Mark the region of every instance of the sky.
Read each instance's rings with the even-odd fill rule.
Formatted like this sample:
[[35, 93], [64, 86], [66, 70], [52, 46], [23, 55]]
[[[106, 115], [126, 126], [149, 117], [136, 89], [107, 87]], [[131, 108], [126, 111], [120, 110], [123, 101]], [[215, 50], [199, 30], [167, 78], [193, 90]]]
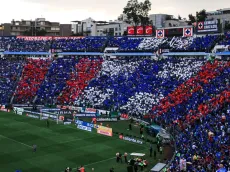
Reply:
[[[72, 21], [77, 20], [83, 20], [90, 17], [96, 20], [115, 20], [123, 11], [123, 9], [127, 3], [128, 0], [0, 0], [1, 7], [0, 14], [0, 23], [10, 23], [11, 19], [19, 20], [23, 19], [28, 20], [33, 20], [36, 18], [45, 18], [50, 21], [57, 22], [64, 24], [68, 24]], [[150, 14], [154, 14], [158, 13], [174, 15], [176, 17], [180, 14], [182, 18], [187, 17], [190, 13], [194, 14], [198, 11], [204, 9], [208, 11], [212, 11], [223, 8], [230, 8], [230, 0], [165, 0], [150, 0], [152, 4], [152, 8]]]

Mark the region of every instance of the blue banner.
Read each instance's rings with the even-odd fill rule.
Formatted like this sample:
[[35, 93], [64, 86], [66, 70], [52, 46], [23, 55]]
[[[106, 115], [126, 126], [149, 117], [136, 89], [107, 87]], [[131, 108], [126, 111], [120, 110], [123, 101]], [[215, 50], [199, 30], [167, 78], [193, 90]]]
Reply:
[[98, 125], [86, 122], [78, 120], [76, 120], [75, 123], [76, 125], [80, 125], [93, 128], [98, 128]]

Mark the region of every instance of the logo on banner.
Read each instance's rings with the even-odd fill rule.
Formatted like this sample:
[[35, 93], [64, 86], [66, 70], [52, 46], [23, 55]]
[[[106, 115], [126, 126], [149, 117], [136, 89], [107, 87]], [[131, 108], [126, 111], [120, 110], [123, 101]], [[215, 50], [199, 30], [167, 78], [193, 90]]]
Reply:
[[137, 35], [143, 35], [144, 30], [142, 26], [137, 26]]
[[193, 32], [192, 28], [184, 28], [183, 31], [183, 36], [186, 37], [192, 37], [193, 36]]
[[162, 29], [160, 30], [156, 30], [156, 34], [157, 38], [164, 38], [164, 30]]
[[134, 27], [128, 27], [128, 35], [134, 35]]
[[112, 134], [112, 128], [105, 127], [103, 126], [99, 126], [97, 129], [97, 133], [100, 134], [112, 137], [113, 132]]
[[153, 30], [152, 26], [146, 26], [145, 30], [145, 34], [148, 35], [152, 35], [153, 31]]
[[198, 22], [198, 30], [200, 30], [204, 29], [204, 22]]

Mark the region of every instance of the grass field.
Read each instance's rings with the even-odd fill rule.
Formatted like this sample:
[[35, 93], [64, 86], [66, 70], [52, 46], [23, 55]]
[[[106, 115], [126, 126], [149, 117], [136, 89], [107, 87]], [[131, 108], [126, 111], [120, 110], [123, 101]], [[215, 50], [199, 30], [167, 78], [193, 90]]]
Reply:
[[[16, 169], [20, 169], [23, 172], [62, 172], [67, 166], [75, 168], [81, 165], [85, 166], [87, 172], [91, 172], [91, 168], [95, 168], [95, 172], [107, 172], [113, 166], [116, 172], [127, 172], [126, 164], [115, 163], [115, 154], [118, 152], [124, 153], [125, 152], [131, 153], [132, 152], [146, 153], [146, 159], [150, 162], [150, 166], [143, 171], [148, 171], [156, 162], [153, 158], [149, 158], [149, 144], [141, 145], [121, 140], [119, 140], [117, 136], [109, 137], [77, 129], [75, 126], [58, 125], [53, 122], [50, 124], [50, 128], [46, 128], [46, 122], [23, 116], [16, 115], [11, 113], [0, 112], [0, 172], [15, 172]], [[112, 125], [118, 129], [127, 131], [126, 123], [113, 123]], [[38, 148], [36, 153], [32, 152], [32, 144], [36, 144]]]

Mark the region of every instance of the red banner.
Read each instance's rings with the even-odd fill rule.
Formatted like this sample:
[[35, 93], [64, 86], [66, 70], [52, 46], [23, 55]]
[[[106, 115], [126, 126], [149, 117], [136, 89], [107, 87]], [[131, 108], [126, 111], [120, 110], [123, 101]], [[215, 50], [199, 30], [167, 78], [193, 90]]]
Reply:
[[148, 35], [152, 35], [153, 33], [153, 27], [151, 26], [146, 26], [145, 29], [145, 34]]
[[78, 36], [74, 37], [56, 37], [52, 38], [55, 40], [64, 39], [81, 39], [85, 37], [82, 36]]
[[143, 26], [138, 26], [137, 25], [136, 30], [137, 35], [143, 35], [144, 34], [144, 30]]
[[30, 41], [37, 40], [52, 40], [52, 37], [50, 36], [17, 36], [18, 39], [22, 39]]
[[134, 26], [130, 26], [128, 27], [127, 28], [127, 34], [130, 35], [134, 35], [135, 31]]

